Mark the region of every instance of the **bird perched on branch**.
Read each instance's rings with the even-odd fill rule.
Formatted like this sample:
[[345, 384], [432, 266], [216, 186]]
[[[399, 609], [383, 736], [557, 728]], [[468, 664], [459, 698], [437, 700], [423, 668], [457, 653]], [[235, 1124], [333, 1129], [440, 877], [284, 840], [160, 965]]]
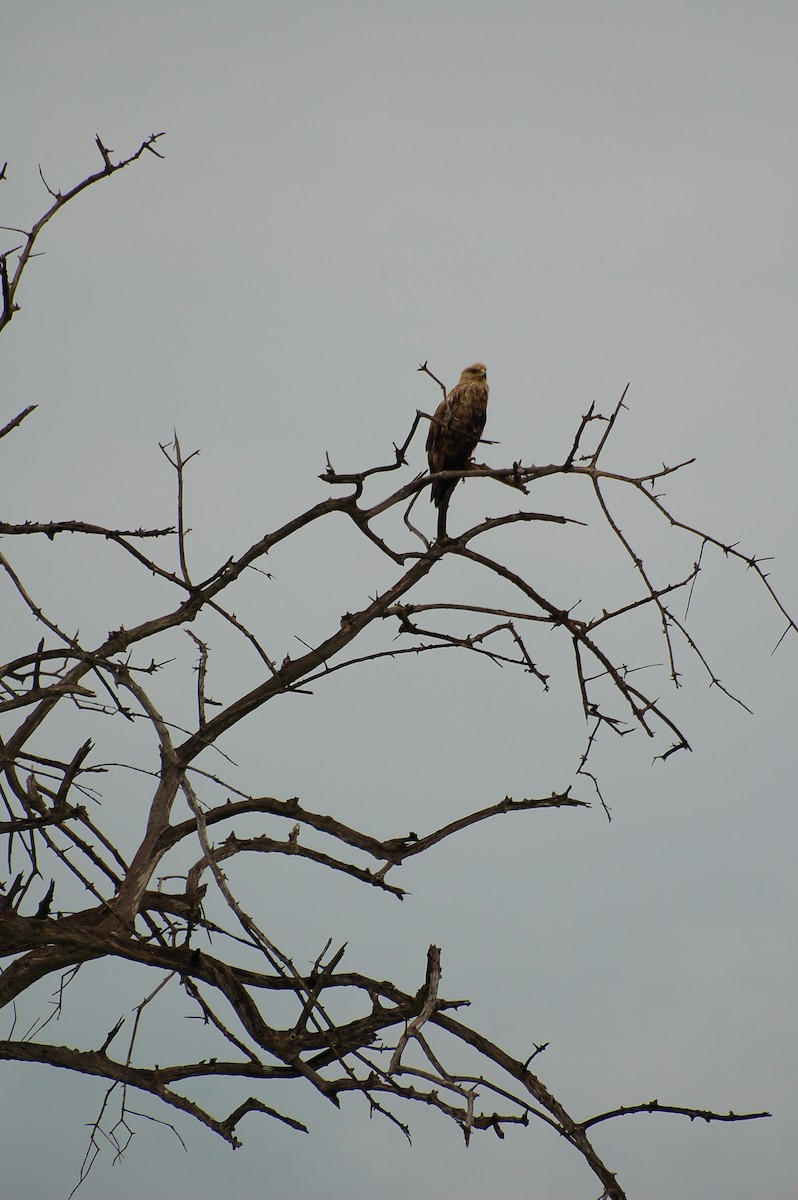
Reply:
[[[463, 369], [459, 382], [440, 403], [430, 424], [426, 446], [430, 472], [435, 474], [441, 471], [462, 469], [467, 466], [484, 430], [489, 389], [486, 380], [486, 366], [480, 362]], [[458, 479], [434, 481], [431, 487], [431, 500], [439, 510], [438, 537], [445, 537], [446, 514], [449, 501]]]

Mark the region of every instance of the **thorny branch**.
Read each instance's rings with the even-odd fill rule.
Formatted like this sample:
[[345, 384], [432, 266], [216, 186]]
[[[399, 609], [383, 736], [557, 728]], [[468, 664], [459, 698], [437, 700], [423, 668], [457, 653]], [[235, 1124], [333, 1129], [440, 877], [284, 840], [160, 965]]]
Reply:
[[[526, 677], [545, 696], [551, 635], [571, 651], [586, 730], [584, 750], [572, 773], [599, 783], [587, 764], [600, 736], [642, 730], [668, 757], [689, 745], [657, 689], [633, 682], [644, 665], [619, 661], [609, 637], [632, 614], [655, 613], [671, 684], [679, 686], [678, 653], [693, 655], [718, 687], [721, 683], [673, 602], [694, 586], [711, 548], [741, 563], [756, 576], [794, 633], [797, 626], [774, 592], [760, 560], [675, 517], [654, 488], [689, 465], [688, 461], [641, 475], [611, 472], [599, 464], [626, 403], [626, 389], [608, 418], [589, 406], [560, 463], [470, 467], [440, 477], [491, 480], [511, 488], [522, 501], [546, 478], [585, 479], [596, 501], [595, 516], [631, 563], [637, 583], [621, 602], [566, 606], [536, 574], [498, 557], [493, 545], [518, 545], [522, 565], [525, 531], [544, 523], [567, 534], [575, 517], [525, 507], [486, 518], [443, 543], [412, 529], [406, 512], [430, 485], [429, 475], [412, 474], [407, 460], [414, 438], [431, 418], [420, 409], [387, 463], [339, 474], [328, 457], [321, 479], [336, 492], [221, 562], [203, 581], [191, 569], [186, 483], [189, 462], [176, 435], [162, 450], [176, 476], [176, 524], [154, 529], [115, 529], [73, 520], [2, 523], [7, 548], [0, 560], [7, 601], [39, 630], [32, 646], [14, 649], [0, 671], [0, 835], [6, 839], [6, 874], [0, 882], [0, 1007], [13, 1005], [41, 980], [56, 980], [57, 1012], [68, 1001], [64, 985], [84, 962], [145, 966], [159, 980], [135, 1009], [126, 1056], [109, 1056], [125, 1016], [90, 1049], [35, 1041], [47, 1022], [0, 1042], [0, 1060], [40, 1063], [97, 1077], [108, 1085], [80, 1177], [84, 1179], [105, 1139], [122, 1155], [136, 1114], [128, 1101], [131, 1088], [201, 1123], [235, 1147], [240, 1120], [254, 1112], [305, 1131], [304, 1124], [251, 1094], [223, 1118], [180, 1090], [189, 1081], [232, 1080], [268, 1087], [301, 1078], [337, 1106], [349, 1091], [365, 1096], [370, 1109], [409, 1132], [385, 1101], [423, 1103], [457, 1122], [467, 1141], [476, 1131], [543, 1122], [577, 1151], [611, 1200], [626, 1194], [587, 1136], [591, 1126], [637, 1112], [669, 1112], [709, 1121], [751, 1120], [765, 1113], [718, 1113], [649, 1101], [576, 1120], [528, 1068], [542, 1047], [523, 1061], [451, 1015], [466, 1002], [441, 995], [441, 951], [430, 946], [424, 980], [414, 994], [366, 974], [340, 970], [346, 947], [325, 947], [309, 970], [276, 945], [261, 914], [247, 912], [237, 891], [241, 863], [251, 855], [292, 857], [403, 899], [407, 893], [396, 881], [402, 865], [481, 822], [544, 808], [583, 808], [570, 783], [548, 796], [487, 798], [483, 806], [426, 831], [398, 829], [383, 838], [291, 798], [247, 794], [219, 774], [225, 735], [280, 698], [306, 696], [338, 672], [411, 654], [471, 654]], [[234, 611], [251, 569], [272, 580], [264, 561], [277, 547], [330, 517], [346, 518], [392, 569], [390, 582], [353, 611], [329, 617], [326, 635], [297, 651], [267, 628], [253, 628]], [[107, 620], [101, 638], [69, 633], [58, 618], [55, 586], [43, 604], [13, 562], [15, 537], [46, 547], [67, 533], [100, 550], [109, 541], [141, 569], [144, 618], [129, 628]], [[695, 540], [693, 568], [663, 582], [623, 530], [610, 496], [619, 490], [650, 505], [666, 525]], [[178, 985], [207, 1030], [213, 1057], [149, 1066], [144, 1015]], [[0, 260], [3, 329], [17, 310], [15, 294], [41, 229], [71, 198], [155, 148], [156, 134], [116, 164], [98, 137], [103, 168], [63, 194], [52, 189], [52, 206]], [[138, 844], [119, 845], [99, 777], [115, 780], [127, 766], [150, 792], [139, 791]], [[251, 665], [249, 686], [222, 700], [209, 693], [220, 630], [238, 640]], [[196, 682], [190, 703], [167, 713], [158, 680], [180, 672], [180, 630], [194, 641]], [[128, 763], [105, 762], [99, 749], [108, 727], [131, 738]], [[64, 745], [59, 719], [64, 712], [85, 731], [77, 748], [44, 756], [42, 745]], [[475, 592], [447, 596], [446, 560], [470, 571]], [[457, 1067], [461, 1051], [476, 1051], [485, 1067], [478, 1077]], [[36, 406], [29, 406], [0, 428], [0, 439], [17, 432]], [[510, 601], [482, 600], [485, 581], [498, 585]], [[142, 757], [141, 730], [150, 737], [151, 757]], [[121, 1097], [118, 1118], [109, 1115], [113, 1095]], [[419, 369], [446, 391], [426, 363]]]
[[[113, 151], [106, 149], [98, 135], [95, 140], [104, 166], [63, 193], [52, 188], [47, 183], [40, 167], [40, 175], [53, 201], [47, 211], [28, 229], [18, 229], [7, 226], [0, 226], [3, 230], [22, 234], [24, 239], [21, 244], [0, 253], [0, 286], [2, 297], [2, 309], [0, 313], [0, 333], [20, 308], [16, 302], [16, 293], [24, 272], [33, 254], [34, 246], [43, 228], [63, 207], [88, 188], [135, 162], [147, 151], [159, 158], [163, 157], [155, 145], [164, 133], [151, 134], [132, 155], [114, 162], [112, 158]], [[17, 255], [16, 267], [9, 271], [9, 258]]]

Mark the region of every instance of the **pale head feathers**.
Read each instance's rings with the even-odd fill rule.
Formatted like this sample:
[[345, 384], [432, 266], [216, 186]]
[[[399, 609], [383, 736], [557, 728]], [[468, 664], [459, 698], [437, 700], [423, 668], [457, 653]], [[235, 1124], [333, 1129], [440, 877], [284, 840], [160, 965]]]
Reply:
[[473, 381], [478, 379], [483, 381], [486, 377], [486, 367], [483, 363], [477, 362], [463, 369], [459, 382]]

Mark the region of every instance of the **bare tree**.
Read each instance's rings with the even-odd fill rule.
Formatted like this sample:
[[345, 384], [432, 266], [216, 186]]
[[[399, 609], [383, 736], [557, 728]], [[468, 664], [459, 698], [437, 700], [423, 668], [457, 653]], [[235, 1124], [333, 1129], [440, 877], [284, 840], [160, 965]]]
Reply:
[[[0, 1041], [0, 1059], [44, 1064], [97, 1077], [106, 1088], [80, 1176], [85, 1179], [105, 1135], [123, 1152], [137, 1091], [195, 1119], [235, 1147], [241, 1118], [254, 1112], [304, 1131], [302, 1121], [263, 1102], [264, 1087], [300, 1078], [335, 1105], [351, 1091], [406, 1133], [406, 1101], [429, 1106], [459, 1124], [467, 1143], [476, 1131], [542, 1122], [574, 1148], [601, 1183], [603, 1196], [619, 1200], [626, 1194], [591, 1142], [592, 1127], [634, 1112], [669, 1112], [710, 1121], [752, 1120], [767, 1113], [721, 1113], [649, 1101], [583, 1117], [572, 1116], [530, 1067], [542, 1047], [521, 1061], [456, 1015], [463, 1002], [441, 995], [441, 952], [433, 945], [414, 993], [362, 971], [342, 969], [345, 946], [324, 945], [310, 971], [272, 939], [266, 914], [243, 904], [235, 870], [247, 855], [296, 857], [401, 899], [401, 865], [475, 824], [503, 814], [590, 804], [569, 787], [549, 795], [494, 799], [436, 829], [402, 831], [387, 841], [291, 798], [247, 793], [230, 780], [223, 736], [276, 700], [376, 660], [445, 652], [477, 655], [527, 676], [531, 687], [547, 691], [548, 677], [540, 665], [540, 634], [555, 635], [569, 647], [587, 729], [578, 775], [592, 799], [604, 804], [590, 757], [599, 739], [640, 731], [663, 760], [689, 747], [686, 735], [652, 688], [613, 650], [629, 620], [646, 611], [656, 616], [669, 682], [678, 687], [680, 655], [694, 655], [711, 681], [725, 691], [675, 605], [692, 591], [710, 553], [719, 552], [753, 573], [791, 632], [797, 631], [757, 559], [674, 516], [659, 489], [690, 462], [624, 474], [604, 469], [604, 452], [624, 411], [626, 390], [606, 416], [590, 405], [557, 463], [468, 468], [411, 477], [406, 455], [431, 415], [420, 410], [384, 464], [342, 473], [328, 460], [322, 476], [330, 495], [198, 577], [190, 553], [185, 495], [188, 463], [177, 436], [161, 449], [175, 478], [177, 516], [170, 527], [122, 529], [72, 520], [0, 524], [7, 548], [17, 539], [86, 538], [127, 559], [158, 592], [160, 608], [130, 627], [111, 620], [107, 636], [93, 642], [60, 626], [49, 604], [35, 596], [7, 553], [0, 554], [7, 610], [15, 601], [40, 630], [30, 646], [10, 648], [0, 672], [2, 836], [7, 840], [0, 905], [0, 1007], [12, 1006], [41, 980], [57, 980], [56, 1008], [29, 1029]], [[392, 573], [388, 586], [350, 613], [328, 613], [328, 634], [293, 657], [271, 643], [270, 632], [237, 618], [238, 590], [274, 549], [314, 525], [343, 517], [380, 552]], [[596, 514], [631, 564], [636, 586], [620, 604], [591, 600], [578, 617], [511, 555], [529, 524], [569, 525], [573, 518], [526, 505], [537, 481], [553, 475], [592, 491]], [[84, 963], [111, 969], [119, 962], [149, 967], [153, 984], [141, 998], [123, 1036], [124, 1017], [88, 1047], [56, 1044], [39, 1036], [68, 1000], [67, 988]], [[428, 497], [432, 480], [492, 479], [508, 498], [510, 509], [436, 541], [425, 536], [415, 502]], [[165, 989], [181, 989], [206, 1028], [208, 1050], [191, 1060], [154, 1065], [140, 1017]], [[625, 492], [695, 544], [692, 567], [664, 584], [620, 525], [615, 497]], [[158, 134], [118, 162], [97, 138], [103, 167], [63, 194], [50, 189], [53, 205], [0, 260], [3, 329], [17, 311], [16, 292], [42, 228], [64, 205], [88, 187], [157, 149]], [[216, 703], [209, 688], [214, 636], [225, 630], [243, 642], [258, 679], [228, 703]], [[140, 836], [124, 842], [98, 789], [102, 776], [134, 770], [148, 783], [147, 811], [136, 814]], [[171, 639], [188, 634], [196, 650], [194, 717], [165, 710], [159, 679], [169, 676]], [[472, 584], [456, 600], [427, 597], [446, 560], [467, 566]], [[261, 1086], [223, 1117], [213, 1112], [214, 1080]], [[128, 751], [111, 763], [100, 752], [109, 731]], [[498, 581], [511, 603], [485, 603], [484, 581]], [[142, 728], [156, 752], [158, 769], [148, 770], [139, 739]], [[8, 419], [0, 438], [16, 433], [35, 405]], [[438, 382], [425, 362], [433, 404]]]

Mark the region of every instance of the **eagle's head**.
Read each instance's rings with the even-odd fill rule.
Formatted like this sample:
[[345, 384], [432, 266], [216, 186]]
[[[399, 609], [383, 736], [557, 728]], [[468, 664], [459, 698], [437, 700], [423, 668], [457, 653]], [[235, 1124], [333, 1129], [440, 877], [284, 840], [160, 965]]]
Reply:
[[466, 367], [462, 372], [460, 382], [467, 382], [479, 380], [483, 382], [486, 378], [486, 366], [482, 363], [478, 362]]

